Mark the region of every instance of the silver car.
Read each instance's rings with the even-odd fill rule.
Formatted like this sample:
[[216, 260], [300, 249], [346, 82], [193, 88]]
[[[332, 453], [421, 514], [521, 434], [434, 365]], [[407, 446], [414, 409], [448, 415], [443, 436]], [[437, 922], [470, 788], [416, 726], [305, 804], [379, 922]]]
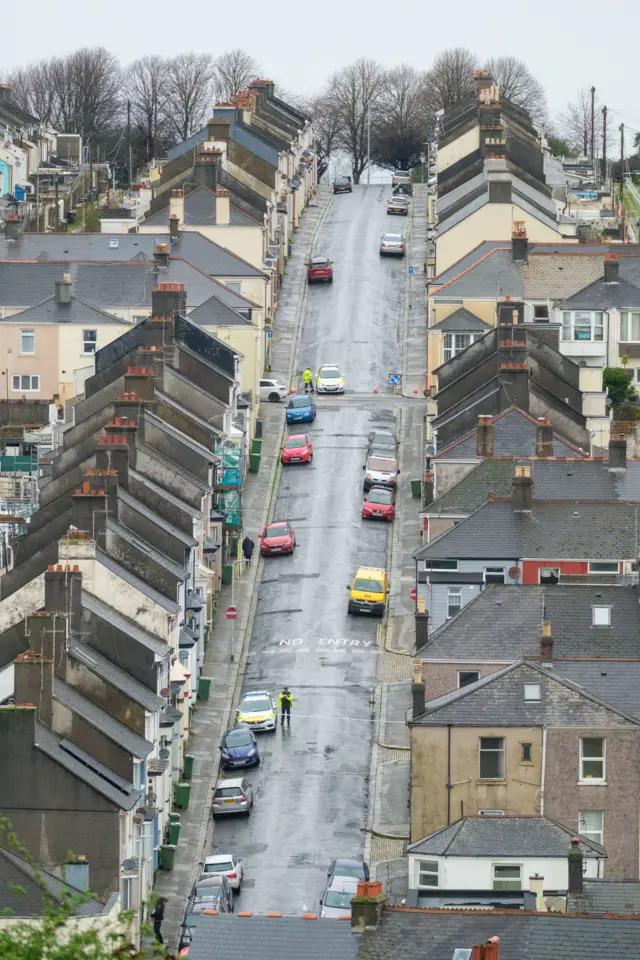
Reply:
[[392, 255], [405, 257], [405, 242], [402, 234], [386, 233], [381, 236], [380, 251], [380, 255]]
[[399, 197], [395, 197], [387, 201], [387, 215], [400, 215], [407, 216], [409, 209], [409, 203], [407, 199]]
[[329, 881], [322, 900], [320, 916], [334, 918], [351, 915], [352, 910], [351, 903], [352, 898], [356, 896], [359, 879], [354, 878], [334, 876]]
[[215, 787], [212, 802], [212, 814], [214, 818], [218, 816], [243, 813], [248, 816], [253, 805], [253, 791], [251, 786], [245, 778], [228, 778], [219, 781]]

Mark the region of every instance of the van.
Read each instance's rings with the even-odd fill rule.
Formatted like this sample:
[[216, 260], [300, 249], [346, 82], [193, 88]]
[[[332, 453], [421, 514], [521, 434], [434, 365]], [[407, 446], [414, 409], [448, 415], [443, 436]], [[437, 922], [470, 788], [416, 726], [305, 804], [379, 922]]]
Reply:
[[367, 461], [363, 468], [365, 475], [363, 488], [367, 493], [372, 486], [389, 486], [395, 488], [399, 471], [395, 456], [385, 456], [381, 451], [368, 456]]
[[348, 614], [363, 613], [375, 615], [382, 617], [385, 611], [387, 595], [389, 588], [386, 570], [379, 568], [363, 568], [358, 569], [351, 584], [346, 585], [349, 591]]

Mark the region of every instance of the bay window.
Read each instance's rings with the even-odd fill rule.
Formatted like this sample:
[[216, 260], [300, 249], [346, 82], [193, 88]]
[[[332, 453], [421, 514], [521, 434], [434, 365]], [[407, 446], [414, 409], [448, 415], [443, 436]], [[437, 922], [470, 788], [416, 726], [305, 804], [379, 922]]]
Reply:
[[604, 341], [604, 313], [600, 311], [562, 311], [562, 341]]

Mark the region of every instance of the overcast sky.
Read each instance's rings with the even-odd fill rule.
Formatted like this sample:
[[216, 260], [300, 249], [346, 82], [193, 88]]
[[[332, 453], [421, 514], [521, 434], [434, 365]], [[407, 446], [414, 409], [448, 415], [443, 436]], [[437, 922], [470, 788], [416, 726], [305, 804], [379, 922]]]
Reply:
[[264, 74], [295, 93], [308, 94], [320, 89], [331, 72], [362, 56], [372, 57], [388, 67], [405, 61], [419, 68], [428, 68], [436, 52], [451, 46], [469, 46], [480, 58], [508, 54], [523, 59], [546, 89], [552, 116], [583, 86], [596, 85], [600, 102], [608, 105], [615, 128], [624, 120], [631, 134], [640, 129], [639, 69], [640, 1], [620, 0], [612, 6], [589, 0], [514, 0], [510, 3], [473, 0], [408, 3], [326, 0], [322, 3], [268, 2], [257, 0], [225, 3], [191, 0], [183, 6], [167, 0], [157, 0], [151, 5], [136, 6], [128, 0], [53, 7], [48, 0], [30, 0], [27, 13], [19, 3], [3, 5], [4, 41], [1, 68], [8, 72], [13, 65], [70, 51], [80, 46], [104, 45], [125, 62], [152, 52], [167, 55], [193, 49], [215, 53], [242, 46], [262, 64]]

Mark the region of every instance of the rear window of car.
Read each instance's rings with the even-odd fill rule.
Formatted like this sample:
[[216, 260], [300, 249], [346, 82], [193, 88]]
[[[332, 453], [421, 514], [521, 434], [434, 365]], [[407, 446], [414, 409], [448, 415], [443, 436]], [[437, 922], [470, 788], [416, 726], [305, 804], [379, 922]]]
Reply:
[[326, 266], [330, 261], [326, 258], [313, 258], [311, 261], [311, 266]]
[[357, 865], [351, 866], [347, 866], [336, 864], [335, 871], [335, 876], [346, 877], [352, 877], [358, 879], [364, 878], [364, 872], [362, 867]]
[[390, 242], [399, 242], [403, 240], [402, 235], [390, 234], [384, 234], [383, 240]]
[[233, 870], [233, 864], [231, 860], [220, 862], [215, 863], [205, 864], [205, 873], [211, 873], [213, 874], [225, 872]]
[[409, 177], [410, 175], [409, 171], [398, 170], [395, 174], [396, 177]]
[[215, 793], [216, 798], [233, 798], [241, 796], [241, 792], [240, 788], [236, 787], [228, 787], [226, 788], [217, 788]]
[[367, 464], [368, 469], [376, 471], [392, 473], [396, 471], [397, 468], [396, 461], [392, 459], [385, 459], [374, 457], [370, 457]]
[[302, 408], [306, 407], [310, 405], [310, 400], [305, 397], [294, 397], [289, 400], [288, 404], [288, 408]]

